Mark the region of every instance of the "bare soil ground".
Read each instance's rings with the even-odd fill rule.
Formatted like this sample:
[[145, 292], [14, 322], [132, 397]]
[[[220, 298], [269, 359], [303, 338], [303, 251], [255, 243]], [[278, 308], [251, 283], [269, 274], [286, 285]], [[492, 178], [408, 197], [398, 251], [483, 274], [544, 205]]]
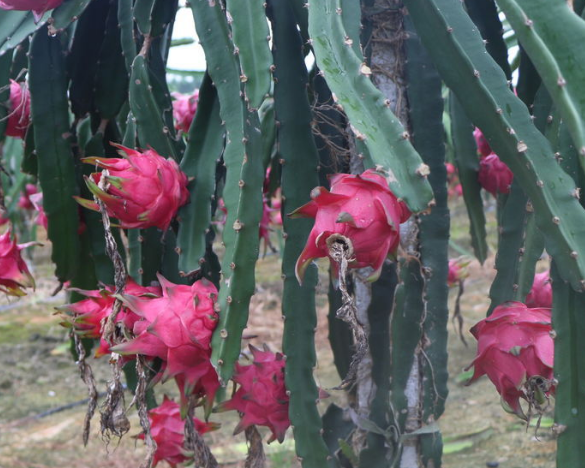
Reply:
[[[65, 293], [49, 296], [57, 284], [52, 279], [48, 247], [36, 249], [35, 255], [37, 290], [17, 302], [0, 297], [0, 468], [90, 467], [95, 468], [138, 467], [145, 453], [143, 443], [127, 436], [106, 446], [98, 431], [99, 419], [95, 416], [89, 445], [84, 448], [80, 440], [85, 409], [82, 405], [40, 418], [41, 413], [86, 398], [85, 389], [68, 349], [67, 331], [59, 325], [59, 317], [53, 315], [54, 307], [65, 302]], [[439, 421], [446, 444], [445, 468], [484, 468], [487, 462], [498, 463], [500, 468], [550, 468], [554, 467], [555, 445], [549, 428], [541, 427], [537, 435], [534, 427], [527, 429], [519, 420], [503, 411], [494, 387], [485, 377], [468, 388], [456, 379], [475, 356], [475, 340], [466, 330], [468, 348], [462, 344], [454, 327], [450, 327], [449, 353], [450, 393], [445, 414]], [[250, 341], [256, 345], [267, 343], [274, 350], [280, 349], [282, 322], [280, 311], [281, 283], [279, 257], [274, 255], [259, 261], [258, 291], [253, 300], [250, 325], [245, 333], [259, 337]], [[494, 273], [492, 261], [481, 267], [476, 263], [471, 265], [462, 302], [465, 330], [483, 317], [489, 303], [488, 290]], [[246, 451], [244, 436], [231, 436], [237, 417], [231, 412], [214, 417], [223, 424], [221, 430], [205, 435], [206, 440], [223, 467], [242, 467]], [[332, 388], [338, 381], [327, 339], [325, 286], [321, 284], [319, 299], [319, 324], [316, 339], [319, 362], [316, 377], [321, 388]], [[290, 435], [283, 445], [273, 444], [268, 447], [269, 465], [276, 468], [301, 467], [294, 457], [294, 448]], [[107, 360], [91, 360], [100, 390], [104, 390], [109, 373]], [[467, 228], [463, 226], [453, 231], [454, 240], [467, 248]], [[159, 397], [164, 393], [177, 396], [172, 382], [157, 390]], [[137, 417], [132, 409], [130, 434], [137, 434], [140, 430]], [[342, 400], [343, 396], [332, 392], [334, 401]]]

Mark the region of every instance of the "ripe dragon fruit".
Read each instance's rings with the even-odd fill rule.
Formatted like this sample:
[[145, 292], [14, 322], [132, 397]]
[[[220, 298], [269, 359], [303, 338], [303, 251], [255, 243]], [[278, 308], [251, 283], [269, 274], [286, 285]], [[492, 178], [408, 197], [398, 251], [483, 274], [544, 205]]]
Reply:
[[[27, 130], [30, 123], [30, 93], [26, 84], [22, 84], [10, 79], [10, 106], [8, 116], [7, 124], [5, 132], [7, 136], [24, 139]], [[4, 7], [9, 3], [17, 3], [0, 0], [0, 9], [21, 9], [19, 8], [10, 8]], [[22, 8], [28, 10], [30, 7]]]
[[26, 184], [24, 192], [21, 195], [17, 203], [17, 206], [22, 209], [31, 210], [35, 208], [31, 198], [31, 196], [38, 192], [37, 186], [34, 184]]
[[[111, 314], [115, 300], [114, 293], [115, 287], [107, 285], [101, 290], [82, 290], [74, 288], [69, 289], [75, 291], [86, 297], [86, 299], [56, 308], [64, 315], [64, 320], [60, 325], [71, 326], [76, 334], [85, 338], [100, 339], [100, 344], [95, 354], [96, 358], [110, 353], [109, 344], [102, 338], [102, 328], [105, 319]], [[154, 286], [143, 287], [137, 284], [132, 278], [128, 276], [123, 293], [145, 299], [158, 297], [162, 294], [160, 287]], [[116, 322], [123, 323], [127, 329], [133, 330], [135, 323], [142, 318], [124, 306], [122, 308], [116, 317]]]
[[13, 296], [23, 296], [27, 294], [23, 289], [35, 287], [34, 279], [20, 253], [23, 249], [36, 244], [35, 242], [21, 244], [17, 244], [16, 235], [13, 239], [9, 230], [0, 236], [0, 292]]
[[492, 151], [490, 146], [485, 137], [480, 129], [476, 127], [473, 133], [478, 151], [481, 157], [485, 157], [489, 155]]
[[528, 307], [533, 308], [552, 308], [552, 288], [549, 271], [546, 271], [535, 275], [534, 282], [525, 302]]
[[[182, 463], [189, 460], [188, 452], [184, 446], [184, 434], [185, 420], [181, 418], [181, 413], [179, 405], [165, 395], [163, 403], [157, 407], [148, 411], [148, 416], [151, 428], [150, 427], [152, 437], [156, 443], [157, 447], [153, 460], [153, 468], [161, 461], [166, 461], [173, 468]], [[195, 430], [202, 435], [210, 431], [216, 430], [220, 425], [212, 422], [204, 422], [194, 417], [193, 419]], [[144, 434], [140, 434], [136, 438], [144, 440]]]
[[502, 162], [496, 154], [492, 153], [480, 160], [480, 167], [478, 177], [478, 181], [483, 188], [494, 196], [497, 196], [497, 193], [508, 194], [513, 180], [513, 173], [506, 164]]
[[211, 368], [209, 361], [211, 351], [210, 344], [213, 331], [217, 325], [218, 315], [215, 309], [217, 290], [213, 284], [205, 279], [198, 280], [192, 285], [177, 285], [158, 275], [162, 290], [162, 298], [146, 299], [126, 294], [121, 296], [125, 306], [143, 319], [134, 323], [133, 331], [136, 338], [113, 347], [111, 350], [125, 355], [138, 354], [163, 359], [163, 370], [160, 376], [163, 380], [173, 377], [178, 377], [182, 383], [184, 395], [202, 392], [207, 394], [211, 401], [219, 385], [216, 373], [212, 384], [209, 373]]
[[[331, 192], [323, 187], [317, 187], [310, 192], [312, 200], [288, 215], [292, 217], [311, 217], [316, 219], [306, 245], [297, 261], [296, 268], [297, 279], [302, 282], [305, 270], [313, 259], [329, 256], [327, 241], [334, 234], [341, 235], [350, 240], [353, 248], [354, 256], [348, 267], [354, 268], [373, 267], [374, 271], [369, 279], [373, 281], [379, 276], [384, 261], [390, 253], [394, 254], [399, 244], [399, 224], [407, 220], [410, 215], [408, 208], [390, 190], [384, 176], [371, 168], [360, 175], [338, 174], [331, 178]], [[334, 272], [338, 273], [337, 263]]]
[[554, 393], [553, 374], [554, 344], [551, 335], [551, 310], [546, 308], [527, 308], [525, 304], [518, 302], [507, 302], [495, 308], [490, 316], [476, 324], [471, 330], [478, 343], [477, 355], [473, 363], [474, 373], [468, 384], [487, 374], [501, 396], [504, 409], [526, 419], [518, 399], [524, 399], [537, 408], [549, 395]]
[[[35, 223], [40, 226], [44, 227], [46, 231], [48, 228], [48, 219], [43, 206], [43, 196], [42, 192], [30, 195], [30, 200], [34, 208], [38, 212]], [[78, 234], [82, 235], [81, 229], [85, 229], [85, 224], [80, 224], [78, 230]]]
[[53, 9], [60, 5], [64, 0], [0, 0], [0, 9], [25, 11], [30, 10], [32, 11], [36, 22], [38, 22], [46, 11]]
[[199, 96], [199, 90], [195, 90], [192, 95], [185, 95], [178, 93], [173, 93], [174, 100], [172, 104], [173, 106], [173, 115], [175, 122], [175, 128], [187, 134], [197, 111]]
[[[98, 185], [104, 173], [100, 172], [93, 173], [86, 180], [88, 187], [95, 196], [104, 202], [109, 216], [117, 218], [122, 228], [145, 228], [154, 226], [164, 230], [168, 228], [179, 207], [187, 203], [189, 196], [187, 188], [187, 178], [174, 160], [164, 158], [153, 150], [142, 152], [111, 143], [120, 149], [119, 154], [124, 158], [100, 158], [96, 157], [84, 158], [83, 162], [96, 165], [110, 172], [105, 178], [106, 189], [102, 190]], [[96, 202], [76, 197], [77, 201], [84, 207], [97, 211], [98, 207]]]
[[448, 195], [451, 198], [462, 196], [463, 192], [462, 186], [459, 180], [457, 169], [452, 163], [446, 162], [445, 165], [447, 173]]
[[224, 402], [219, 405], [217, 411], [238, 410], [242, 417], [233, 434], [237, 434], [252, 425], [267, 426], [273, 432], [268, 443], [277, 440], [282, 443], [290, 422], [288, 414], [289, 398], [286, 392], [284, 379], [285, 357], [280, 353], [272, 353], [265, 347], [263, 351], [250, 346], [254, 360], [252, 364], [245, 366], [237, 363], [233, 380], [238, 385], [238, 389], [230, 400]]

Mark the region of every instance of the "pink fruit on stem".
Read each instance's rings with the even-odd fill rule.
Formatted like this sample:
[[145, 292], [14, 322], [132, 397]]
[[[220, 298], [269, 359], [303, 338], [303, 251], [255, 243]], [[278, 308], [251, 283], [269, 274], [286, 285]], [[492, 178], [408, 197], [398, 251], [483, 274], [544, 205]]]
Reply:
[[23, 290], [30, 287], [34, 289], [35, 285], [34, 279], [30, 273], [26, 264], [21, 255], [21, 250], [37, 243], [33, 242], [22, 244], [17, 244], [16, 235], [13, 239], [9, 230], [0, 236], [0, 291], [8, 295], [17, 296], [23, 296], [27, 294]]
[[490, 146], [485, 137], [480, 129], [476, 127], [473, 133], [476, 143], [477, 149], [479, 153], [482, 157], [488, 156], [492, 151]]
[[[69, 289], [86, 297], [86, 299], [59, 307], [56, 309], [64, 314], [64, 321], [60, 325], [71, 326], [76, 333], [85, 338], [100, 339], [100, 344], [94, 357], [100, 357], [110, 352], [109, 346], [102, 337], [102, 329], [104, 321], [112, 312], [115, 299], [114, 295], [115, 287], [107, 285], [101, 290], [82, 290], [74, 288]], [[128, 276], [124, 290], [124, 293], [145, 299], [160, 297], [161, 289], [156, 286], [143, 287], [135, 282], [132, 278]], [[127, 329], [133, 330], [135, 323], [142, 318], [126, 307], [122, 307], [116, 318], [116, 323], [123, 323]]]
[[[331, 192], [323, 187], [317, 187], [311, 191], [311, 201], [291, 213], [290, 217], [310, 217], [316, 219], [305, 247], [297, 261], [296, 268], [297, 279], [302, 282], [305, 270], [313, 259], [329, 256], [328, 243], [340, 235], [350, 240], [353, 250], [353, 257], [349, 264], [350, 268], [372, 267], [374, 271], [369, 279], [373, 282], [379, 275], [384, 261], [389, 254], [395, 254], [399, 241], [399, 224], [407, 220], [410, 215], [408, 208], [390, 190], [384, 176], [370, 168], [360, 175], [338, 174], [331, 177]], [[338, 273], [338, 266], [336, 262], [334, 272]]]
[[513, 173], [506, 164], [502, 162], [496, 154], [492, 153], [480, 160], [480, 167], [478, 177], [478, 181], [483, 188], [490, 193], [495, 196], [499, 193], [508, 194], [513, 180]]
[[471, 330], [478, 343], [477, 355], [473, 363], [474, 373], [468, 384], [486, 374], [495, 386], [502, 399], [502, 404], [506, 410], [526, 419], [519, 400], [524, 399], [534, 408], [539, 409], [548, 396], [554, 393], [553, 376], [554, 345], [551, 336], [551, 310], [546, 308], [528, 308], [525, 304], [518, 302], [507, 302], [495, 308], [490, 316], [476, 324]]
[[[184, 445], [184, 434], [185, 420], [181, 418], [181, 414], [179, 405], [165, 395], [161, 405], [148, 411], [148, 416], [150, 423], [150, 429], [152, 437], [157, 444], [157, 448], [154, 454], [153, 465], [154, 468], [160, 461], [166, 461], [173, 468], [189, 459], [188, 452]], [[201, 435], [218, 428], [220, 424], [209, 422], [204, 422], [194, 417], [193, 419], [195, 430]], [[140, 434], [136, 438], [144, 440], [144, 434]]]
[[552, 288], [549, 271], [546, 271], [535, 275], [534, 281], [531, 289], [526, 298], [525, 304], [529, 307], [535, 307], [552, 308]]
[[195, 90], [192, 95], [185, 95], [178, 93], [173, 93], [174, 100], [172, 104], [173, 106], [173, 115], [175, 122], [175, 128], [185, 133], [188, 133], [197, 110], [199, 97], [199, 90]]
[[33, 203], [31, 197], [38, 192], [37, 186], [34, 184], [26, 184], [24, 192], [21, 195], [17, 203], [17, 206], [22, 209], [31, 210], [35, 208]]
[[192, 285], [176, 285], [159, 275], [157, 276], [162, 287], [162, 297], [146, 300], [142, 298], [125, 294], [121, 296], [125, 306], [143, 319], [134, 324], [133, 332], [136, 338], [113, 347], [113, 351], [123, 354], [139, 354], [152, 357], [158, 357], [164, 361], [161, 378], [165, 380], [172, 377], [180, 376], [184, 385], [183, 390], [186, 396], [197, 390], [197, 385], [204, 376], [208, 379], [211, 336], [218, 322], [218, 313], [216, 309], [217, 290], [213, 284], [205, 279], [198, 280]]
[[47, 11], [55, 8], [61, 4], [64, 0], [0, 0], [0, 9], [25, 11], [30, 10], [32, 11], [36, 22], [40, 20], [43, 14]]
[[[36, 224], [43, 227], [47, 230], [48, 228], [48, 219], [43, 206], [43, 196], [42, 192], [40, 193], [35, 193], [30, 196], [30, 200], [34, 208], [38, 212], [36, 220]], [[81, 224], [79, 229], [83, 228]]]
[[[30, 123], [30, 93], [26, 84], [10, 80], [10, 108], [9, 108], [7, 124], [5, 132], [7, 136], [24, 139], [28, 127]], [[0, 0], [0, 8], [9, 9], [18, 9], [16, 8], [5, 8], [4, 5], [8, 3], [17, 3]], [[22, 8], [26, 10], [31, 8]], [[27, 3], [35, 3], [30, 1]]]
[[448, 276], [447, 283], [450, 288], [458, 284], [462, 280], [466, 278], [469, 274], [467, 270], [467, 266], [469, 265], [469, 260], [462, 258], [458, 258], [449, 260], [448, 267]]
[[[187, 203], [189, 196], [187, 188], [187, 178], [174, 160], [164, 158], [153, 150], [141, 152], [112, 143], [117, 147], [122, 158], [100, 158], [96, 157], [84, 158], [83, 162], [96, 165], [108, 171], [107, 175], [103, 172], [92, 173], [90, 178], [86, 178], [86, 183], [91, 192], [105, 204], [109, 216], [117, 218], [122, 228], [145, 228], [154, 226], [164, 230], [168, 228], [179, 207]], [[75, 197], [82, 206], [97, 211], [99, 206], [93, 201]], [[103, 190], [99, 185], [104, 177], [105, 186]]]
[[272, 433], [268, 443], [277, 440], [282, 443], [287, 429], [291, 425], [288, 414], [289, 398], [286, 392], [284, 379], [285, 357], [280, 353], [272, 353], [266, 347], [262, 350], [249, 346], [253, 356], [253, 363], [247, 366], [237, 363], [233, 380], [239, 387], [231, 399], [220, 404], [217, 411], [237, 410], [242, 417], [234, 432], [236, 434], [253, 425], [269, 427]]

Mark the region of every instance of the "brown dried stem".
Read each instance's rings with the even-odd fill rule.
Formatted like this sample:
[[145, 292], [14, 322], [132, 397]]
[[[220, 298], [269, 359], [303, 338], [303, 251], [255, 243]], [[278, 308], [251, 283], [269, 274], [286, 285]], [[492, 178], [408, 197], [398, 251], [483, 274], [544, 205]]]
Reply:
[[357, 317], [357, 309], [354, 298], [348, 293], [346, 282], [346, 276], [348, 269], [349, 262], [353, 260], [353, 247], [350, 239], [342, 235], [336, 234], [332, 234], [326, 241], [330, 257], [339, 264], [339, 286], [342, 296], [342, 304], [336, 314], [338, 318], [349, 324], [352, 330], [355, 346], [355, 351], [346, 376], [336, 389], [344, 389], [353, 384], [356, 379], [358, 367], [360, 363], [368, 351], [368, 338], [367, 333], [364, 327], [359, 321]]
[[187, 419], [186, 417], [184, 432], [185, 434], [185, 447], [188, 451], [193, 453], [195, 466], [199, 468], [216, 468], [219, 466], [217, 461], [201, 436], [196, 430], [194, 424], [194, 412], [196, 401], [195, 395], [190, 395], [189, 398]]
[[87, 445], [89, 437], [91, 420], [95, 412], [97, 405], [97, 400], [98, 396], [95, 379], [90, 365], [85, 361], [86, 355], [85, 349], [81, 340], [76, 334], [73, 334], [74, 343], [78, 356], [77, 365], [82, 379], [87, 387], [89, 400], [84, 421], [83, 431], [82, 435], [84, 446]]
[[245, 468], [264, 468], [266, 459], [263, 447], [262, 437], [254, 424], [245, 429], [245, 435], [248, 445], [248, 452], [245, 463]]

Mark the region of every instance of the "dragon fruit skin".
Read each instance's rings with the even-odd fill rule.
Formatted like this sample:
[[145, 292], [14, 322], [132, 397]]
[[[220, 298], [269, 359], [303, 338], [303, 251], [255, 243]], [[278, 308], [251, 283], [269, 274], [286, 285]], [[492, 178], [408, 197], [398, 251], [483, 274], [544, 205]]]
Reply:
[[[189, 459], [187, 455], [187, 451], [184, 446], [184, 432], [185, 420], [181, 418], [181, 412], [178, 404], [165, 395], [163, 403], [157, 407], [149, 410], [148, 415], [151, 427], [151, 434], [157, 446], [153, 461], [153, 468], [161, 461], [166, 461], [173, 468]], [[219, 427], [218, 423], [203, 422], [196, 418], [193, 418], [195, 430], [202, 435]], [[141, 434], [136, 437], [144, 441], [144, 434]]]
[[480, 167], [478, 175], [478, 181], [483, 188], [494, 196], [498, 193], [506, 194], [510, 193], [510, 189], [513, 179], [513, 173], [506, 164], [502, 162], [496, 154], [492, 153], [480, 160]]
[[173, 109], [173, 115], [175, 122], [175, 128], [187, 134], [197, 111], [199, 96], [199, 90], [195, 90], [193, 94], [189, 95], [185, 95], [178, 93], [173, 93], [173, 97], [175, 98], [172, 103]]
[[487, 140], [480, 129], [476, 127], [473, 133], [478, 151], [481, 157], [488, 156], [492, 151], [490, 146]]
[[[552, 383], [553, 377], [554, 345], [551, 336], [551, 310], [546, 308], [527, 308], [525, 304], [518, 302], [507, 302], [495, 308], [490, 316], [476, 324], [471, 330], [478, 343], [478, 353], [473, 363], [474, 373], [468, 384], [485, 374], [494, 384], [506, 407], [520, 417], [525, 417], [518, 399], [528, 399], [523, 389], [525, 383], [532, 377], [538, 376]], [[553, 386], [548, 393], [554, 392]]]
[[468, 275], [467, 267], [469, 263], [469, 261], [463, 258], [458, 258], [454, 259], [450, 259], [448, 265], [448, 274], [447, 283], [450, 288], [458, 284], [460, 280], [465, 279]]
[[552, 308], [552, 286], [549, 274], [549, 270], [535, 275], [534, 281], [531, 289], [526, 298], [525, 302], [528, 307], [535, 308], [541, 307], [546, 308]]
[[197, 390], [197, 385], [202, 378], [209, 379], [209, 363], [211, 338], [218, 321], [218, 313], [214, 310], [218, 291], [213, 284], [205, 279], [198, 280], [191, 286], [173, 284], [159, 274], [158, 278], [162, 288], [162, 297], [147, 300], [126, 294], [122, 295], [123, 304], [143, 319], [134, 324], [133, 332], [136, 338], [113, 347], [113, 351], [126, 355], [131, 354], [139, 354], [162, 359], [164, 370], [161, 376], [163, 380], [179, 376], [182, 380], [185, 395]]
[[[86, 183], [91, 192], [105, 204], [108, 215], [118, 219], [122, 228], [138, 228], [157, 227], [163, 230], [168, 228], [178, 209], [188, 201], [187, 178], [175, 161], [162, 157], [152, 149], [142, 153], [138, 151], [111, 143], [117, 147], [122, 158], [83, 158], [83, 162], [107, 169], [109, 173], [106, 177], [107, 187], [105, 191], [98, 186], [103, 176], [103, 172], [96, 172], [86, 179]], [[97, 202], [76, 197], [77, 202], [86, 208], [98, 211]]]
[[369, 279], [373, 282], [379, 275], [384, 261], [390, 253], [395, 253], [399, 243], [399, 224], [407, 220], [411, 214], [404, 203], [400, 202], [390, 190], [385, 177], [371, 168], [360, 175], [338, 174], [331, 177], [331, 191], [319, 186], [311, 191], [312, 201], [302, 206], [288, 216], [295, 217], [313, 217], [315, 221], [305, 247], [297, 261], [296, 268], [297, 279], [302, 282], [305, 270], [313, 259], [328, 256], [327, 239], [335, 233], [350, 239], [354, 250], [354, 260], [348, 264], [352, 268], [373, 267], [374, 271]]
[[25, 296], [24, 288], [35, 288], [35, 281], [21, 255], [23, 249], [36, 244], [35, 242], [21, 244], [17, 244], [16, 236], [11, 239], [11, 231], [9, 230], [0, 236], [0, 292], [13, 296]]
[[281, 353], [273, 353], [267, 350], [260, 350], [250, 346], [254, 360], [252, 364], [247, 366], [237, 363], [233, 380], [240, 386], [231, 399], [220, 404], [218, 411], [237, 410], [242, 417], [234, 432], [236, 434], [253, 425], [266, 426], [273, 432], [268, 443], [277, 440], [282, 444], [287, 429], [290, 425], [288, 412], [289, 406], [289, 398], [286, 391], [284, 377], [285, 358]]
[[35, 209], [34, 205], [31, 198], [32, 195], [37, 194], [38, 190], [36, 185], [32, 184], [26, 184], [24, 192], [21, 195], [17, 203], [17, 206], [22, 209], [29, 210]]
[[46, 11], [53, 9], [63, 3], [63, 0], [0, 0], [0, 9], [25, 11], [30, 10], [32, 11], [36, 22], [38, 22]]
[[[71, 326], [77, 334], [85, 338], [100, 339], [100, 344], [95, 354], [96, 359], [110, 352], [108, 343], [102, 338], [102, 323], [111, 314], [115, 300], [114, 294], [115, 288], [111, 286], [105, 286], [102, 290], [82, 290], [73, 288], [69, 289], [84, 295], [86, 299], [59, 307], [56, 309], [65, 314], [64, 326]], [[143, 287], [137, 284], [132, 278], [128, 276], [124, 290], [126, 294], [140, 297], [144, 299], [157, 297], [161, 295], [161, 289], [156, 286]], [[126, 307], [122, 307], [116, 318], [116, 322], [123, 323], [127, 329], [132, 330], [141, 317], [134, 313]]]
[[[5, 132], [7, 136], [24, 139], [30, 122], [30, 93], [26, 84], [22, 84], [10, 79], [10, 106], [6, 128]], [[10, 2], [0, 0], [0, 9], [18, 9], [16, 8], [4, 8], [7, 4], [16, 3], [14, 0]], [[22, 8], [27, 11], [30, 7]], [[29, 1], [28, 3], [34, 3]]]

